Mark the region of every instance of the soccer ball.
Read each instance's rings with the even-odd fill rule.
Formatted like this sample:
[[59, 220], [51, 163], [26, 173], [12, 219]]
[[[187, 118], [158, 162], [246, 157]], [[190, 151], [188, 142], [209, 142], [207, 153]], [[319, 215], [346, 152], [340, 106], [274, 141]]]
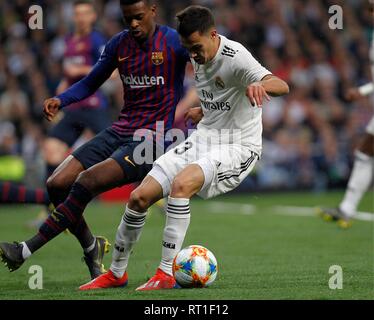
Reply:
[[217, 262], [215, 257], [211, 251], [204, 247], [199, 245], [192, 245], [181, 250], [174, 259], [173, 264], [173, 275], [177, 283], [182, 287], [188, 288], [195, 287], [202, 288], [211, 285], [217, 277]]

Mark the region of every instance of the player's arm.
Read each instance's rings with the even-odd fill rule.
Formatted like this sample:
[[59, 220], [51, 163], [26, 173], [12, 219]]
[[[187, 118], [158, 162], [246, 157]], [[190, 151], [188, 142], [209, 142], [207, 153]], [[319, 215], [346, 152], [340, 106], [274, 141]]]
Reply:
[[277, 96], [281, 96], [289, 93], [289, 88], [287, 83], [279, 78], [271, 74], [268, 74], [259, 81], [250, 84], [247, 88], [246, 93], [252, 105], [256, 104], [257, 106], [261, 107], [264, 99], [270, 100], [270, 96], [276, 97]]
[[374, 92], [374, 83], [372, 82], [371, 82], [356, 88], [349, 88], [345, 94], [345, 98], [349, 101], [354, 101], [362, 98]]
[[248, 50], [243, 47], [242, 48], [233, 59], [232, 69], [237, 80], [245, 89], [248, 97], [252, 105], [260, 107], [262, 106], [264, 99], [270, 100], [270, 96], [280, 96], [289, 93], [289, 88], [286, 82], [275, 76], [257, 61]]
[[181, 118], [183, 115], [186, 124], [188, 120], [190, 120], [195, 124], [196, 124], [200, 121], [203, 116], [202, 108], [201, 108], [200, 104], [200, 100], [198, 96], [197, 91], [195, 87], [191, 87], [188, 91], [184, 98], [182, 99], [178, 105], [178, 106], [175, 117], [177, 119]]
[[61, 94], [53, 98], [45, 100], [44, 105], [44, 110], [43, 110], [45, 117], [48, 121], [51, 121], [61, 108], [71, 104], [82, 100], [92, 95], [111, 75], [115, 68], [115, 64], [101, 60], [97, 63], [89, 74], [84, 78], [69, 88]]

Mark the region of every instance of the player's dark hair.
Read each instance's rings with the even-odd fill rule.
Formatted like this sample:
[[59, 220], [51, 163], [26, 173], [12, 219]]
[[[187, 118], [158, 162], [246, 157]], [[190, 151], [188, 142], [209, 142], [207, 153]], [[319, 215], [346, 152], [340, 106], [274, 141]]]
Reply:
[[149, 0], [120, 0], [120, 5], [131, 5], [142, 1], [146, 4], [150, 3], [149, 2]]
[[193, 5], [186, 8], [180, 12], [176, 15], [178, 22], [177, 30], [179, 34], [183, 37], [187, 38], [193, 33], [197, 31], [202, 34], [207, 32], [211, 28], [215, 26], [215, 22], [214, 17], [210, 9], [205, 7], [196, 5]]

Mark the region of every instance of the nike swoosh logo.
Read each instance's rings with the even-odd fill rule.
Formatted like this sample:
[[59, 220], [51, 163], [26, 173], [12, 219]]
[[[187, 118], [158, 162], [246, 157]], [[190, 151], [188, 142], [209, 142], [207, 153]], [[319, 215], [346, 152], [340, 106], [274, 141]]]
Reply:
[[136, 166], [129, 158], [129, 156], [125, 156], [124, 159], [125, 161], [129, 163], [133, 166], [136, 167]]
[[118, 61], [121, 62], [126, 60], [131, 56], [126, 56], [128, 57], [122, 57], [124, 58], [118, 57]]

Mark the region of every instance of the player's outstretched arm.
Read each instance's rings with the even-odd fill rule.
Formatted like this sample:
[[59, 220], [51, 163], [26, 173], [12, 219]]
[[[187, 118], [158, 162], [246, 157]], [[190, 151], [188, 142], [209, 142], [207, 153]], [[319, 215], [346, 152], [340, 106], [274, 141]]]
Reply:
[[279, 78], [273, 75], [269, 74], [264, 77], [261, 81], [255, 82], [251, 84], [247, 87], [246, 93], [252, 105], [256, 105], [262, 107], [264, 99], [270, 100], [270, 96], [281, 96], [289, 93], [289, 87], [287, 83]]
[[196, 125], [200, 122], [204, 115], [202, 109], [202, 107], [192, 107], [194, 108], [190, 108], [185, 114], [184, 117], [185, 125], [187, 125], [188, 120], [192, 120], [190, 121], [195, 125]]
[[117, 67], [117, 58], [116, 54], [121, 34], [118, 34], [111, 39], [106, 45], [102, 54], [100, 58], [89, 73], [89, 74], [69, 88], [64, 92], [56, 97], [61, 101], [60, 108], [62, 108], [73, 103], [80, 101], [90, 96], [111, 76], [113, 72]]
[[345, 92], [345, 96], [346, 100], [351, 101], [359, 100], [360, 99], [374, 92], [374, 83], [372, 82], [361, 86], [362, 87], [354, 88], [350, 88]]
[[197, 91], [195, 87], [191, 87], [193, 88], [190, 88], [185, 96], [180, 102], [177, 109], [175, 117], [177, 119], [181, 119], [183, 116], [186, 125], [188, 120], [191, 120], [193, 124], [196, 124], [202, 119], [203, 115], [202, 109], [200, 105], [200, 99], [197, 93]]
[[61, 101], [60, 109], [61, 108], [71, 104], [82, 100], [92, 95], [112, 74], [116, 67], [114, 63], [106, 63], [103, 61], [99, 61], [94, 67], [88, 75], [73, 85], [64, 92], [56, 97]]

